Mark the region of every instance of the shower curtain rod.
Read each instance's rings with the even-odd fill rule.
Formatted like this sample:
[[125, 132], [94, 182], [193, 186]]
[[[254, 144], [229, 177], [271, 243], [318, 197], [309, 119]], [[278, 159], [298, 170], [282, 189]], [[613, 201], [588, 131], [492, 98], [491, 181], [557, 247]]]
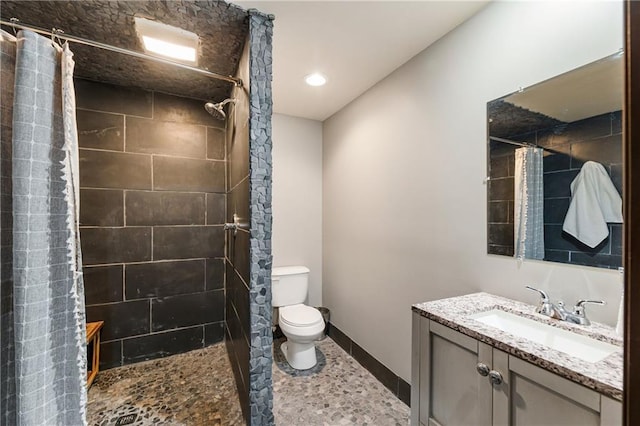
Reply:
[[489, 139], [492, 140], [505, 143], [524, 147], [539, 148], [545, 151], [551, 152], [554, 153], [558, 153], [558, 151], [551, 149], [524, 142], [520, 142], [502, 138], [490, 136]]
[[533, 145], [528, 143], [523, 142], [519, 142], [507, 139], [496, 137], [490, 136], [489, 139], [492, 140], [499, 142], [526, 147], [537, 147]]
[[208, 77], [229, 82], [238, 87], [242, 87], [242, 80], [231, 76], [227, 76], [208, 71], [200, 68], [187, 65], [167, 59], [153, 56], [143, 53], [99, 42], [79, 37], [66, 34], [61, 30], [53, 28], [49, 30], [22, 23], [14, 17], [10, 21], [0, 20], [0, 24], [19, 29], [24, 29], [56, 38], [105, 50], [123, 54], [164, 64], [175, 66], [187, 70], [195, 72]]

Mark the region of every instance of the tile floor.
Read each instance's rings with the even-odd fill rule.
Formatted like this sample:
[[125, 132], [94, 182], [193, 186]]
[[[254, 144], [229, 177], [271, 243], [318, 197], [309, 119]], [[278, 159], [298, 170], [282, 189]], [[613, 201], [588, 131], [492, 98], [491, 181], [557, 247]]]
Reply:
[[[147, 425], [241, 425], [243, 422], [233, 377], [224, 344], [216, 345], [183, 354], [100, 372], [89, 393], [88, 420], [90, 425], [116, 425], [120, 418], [120, 424]], [[317, 344], [319, 364], [311, 370], [300, 372], [290, 369], [279, 351], [280, 341], [276, 341], [273, 371], [274, 393], [274, 413], [276, 425], [375, 425], [408, 425], [409, 409], [357, 362], [328, 338]], [[125, 422], [127, 414], [133, 423]]]

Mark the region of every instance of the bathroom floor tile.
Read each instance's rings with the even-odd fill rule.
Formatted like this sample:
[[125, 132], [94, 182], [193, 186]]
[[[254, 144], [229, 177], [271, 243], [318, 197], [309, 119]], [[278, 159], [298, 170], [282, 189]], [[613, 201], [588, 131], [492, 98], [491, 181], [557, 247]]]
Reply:
[[[242, 415], [233, 376], [224, 343], [187, 353], [103, 371], [99, 373], [88, 395], [88, 425], [243, 425]], [[329, 337], [317, 343], [319, 365], [307, 371], [297, 372], [289, 368], [281, 354], [275, 353], [273, 366], [274, 414], [276, 425], [290, 426], [379, 425], [408, 425], [410, 409], [379, 382], [353, 358], [346, 353]], [[274, 345], [277, 352], [283, 340], [277, 340]]]
[[[317, 348], [324, 356], [325, 365], [311, 375], [299, 374], [292, 376], [287, 368], [280, 368], [279, 355], [276, 353], [273, 371], [274, 405], [275, 425], [316, 425], [320, 426], [349, 425], [373, 425], [378, 426], [407, 425], [409, 421], [409, 408], [395, 396], [370, 373], [329, 338], [317, 342]], [[278, 341], [273, 346], [279, 350]]]
[[111, 369], [100, 372], [88, 393], [87, 421], [89, 425], [177, 425], [238, 425], [243, 423], [241, 410], [233, 375], [224, 344], [220, 343], [206, 348], [164, 358]]

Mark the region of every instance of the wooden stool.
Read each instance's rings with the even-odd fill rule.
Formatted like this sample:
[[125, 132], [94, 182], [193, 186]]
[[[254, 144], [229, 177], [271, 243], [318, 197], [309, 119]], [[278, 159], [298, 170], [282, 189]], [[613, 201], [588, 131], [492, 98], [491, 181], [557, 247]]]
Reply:
[[91, 368], [87, 374], [87, 389], [90, 387], [98, 372], [99, 368], [100, 342], [100, 331], [104, 324], [103, 320], [86, 324], [86, 337], [87, 345], [91, 344], [92, 348], [92, 357]]

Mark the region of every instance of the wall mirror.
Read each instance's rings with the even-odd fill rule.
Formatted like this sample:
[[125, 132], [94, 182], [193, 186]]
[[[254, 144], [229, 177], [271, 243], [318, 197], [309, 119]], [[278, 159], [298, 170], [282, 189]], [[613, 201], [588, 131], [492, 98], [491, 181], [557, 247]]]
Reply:
[[624, 82], [624, 54], [620, 52], [543, 82], [487, 103], [488, 131], [488, 234], [487, 249], [491, 254], [616, 269], [622, 265], [622, 113]]

